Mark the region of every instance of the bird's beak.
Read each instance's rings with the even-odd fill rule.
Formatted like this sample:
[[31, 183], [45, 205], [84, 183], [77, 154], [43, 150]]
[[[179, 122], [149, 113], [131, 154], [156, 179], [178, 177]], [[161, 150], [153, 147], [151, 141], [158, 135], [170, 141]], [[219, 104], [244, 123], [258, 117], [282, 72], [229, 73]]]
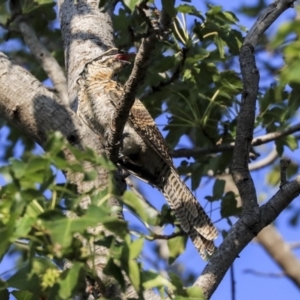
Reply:
[[135, 54], [129, 53], [120, 53], [116, 55], [116, 58], [122, 62], [122, 63], [127, 64], [131, 64], [130, 60], [129, 62], [130, 58]]

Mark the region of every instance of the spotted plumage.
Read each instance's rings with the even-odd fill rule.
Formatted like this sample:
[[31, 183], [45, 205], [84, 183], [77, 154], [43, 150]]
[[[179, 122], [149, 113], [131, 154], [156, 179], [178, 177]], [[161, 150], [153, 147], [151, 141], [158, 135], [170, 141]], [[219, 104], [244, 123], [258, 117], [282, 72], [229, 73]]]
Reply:
[[[119, 162], [120, 165], [134, 175], [156, 187], [163, 193], [170, 207], [173, 211], [182, 228], [189, 236], [202, 257], [213, 254], [215, 248], [213, 241], [217, 236], [217, 231], [212, 222], [189, 189], [179, 176], [173, 164], [168, 147], [165, 142], [153, 119], [145, 107], [140, 100], [136, 99], [130, 113], [124, 129]], [[114, 76], [122, 70], [127, 61], [123, 55], [118, 53], [117, 49], [110, 49], [98, 58], [87, 64], [78, 81], [79, 88], [78, 97], [79, 101], [78, 114], [95, 132], [103, 137], [107, 136], [110, 132], [111, 121], [114, 115], [116, 105], [123, 95], [123, 86], [114, 80]]]

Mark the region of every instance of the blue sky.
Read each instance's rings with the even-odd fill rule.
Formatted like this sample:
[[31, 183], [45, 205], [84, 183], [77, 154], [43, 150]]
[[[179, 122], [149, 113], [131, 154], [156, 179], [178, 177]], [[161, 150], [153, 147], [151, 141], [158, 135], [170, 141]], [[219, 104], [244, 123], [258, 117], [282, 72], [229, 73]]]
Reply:
[[[249, 274], [245, 274], [245, 270], [250, 269], [261, 272], [270, 273], [281, 273], [281, 271], [272, 260], [264, 251], [262, 247], [253, 242], [247, 246], [236, 260], [234, 264], [234, 268], [236, 284], [236, 300], [271, 299], [275, 300], [284, 299], [299, 299], [300, 295], [299, 289], [296, 288], [291, 281], [283, 277], [276, 278], [266, 277], [260, 277]], [[186, 252], [178, 258], [187, 273], [191, 271], [196, 275], [199, 275], [205, 266], [205, 262], [200, 258], [190, 241], [188, 245]], [[277, 228], [287, 242], [300, 241], [299, 227], [292, 227], [288, 225], [288, 220], [291, 216], [291, 211], [284, 211], [276, 221]], [[269, 169], [265, 168], [252, 174], [254, 180], [257, 184], [257, 191], [260, 196], [263, 192], [268, 200], [277, 190], [266, 185], [266, 175]], [[229, 274], [226, 274], [224, 279], [211, 299], [216, 300], [222, 300], [231, 299], [231, 286]], [[147, 198], [153, 202], [159, 209], [165, 202], [163, 196], [156, 190], [142, 183], [141, 188]], [[205, 204], [204, 199], [204, 195], [211, 195], [213, 182], [202, 180], [200, 187], [196, 192], [196, 196], [202, 204]], [[253, 1], [211, 1], [210, 3], [221, 5], [227, 10], [233, 10], [242, 4], [253, 3]], [[290, 19], [294, 14], [293, 10], [291, 9], [284, 13], [268, 31], [269, 34], [274, 33], [279, 25], [286, 20]], [[13, 258], [5, 260], [0, 267], [0, 274], [13, 267]], [[237, 13], [241, 25], [250, 28], [253, 23], [252, 19], [242, 16]], [[262, 146], [255, 149], [263, 155], [267, 155], [271, 148], [267, 146]], [[226, 222], [222, 221], [216, 224], [219, 229], [230, 229]], [[1, 145], [4, 140], [7, 133], [6, 128], [0, 131], [0, 139]], [[298, 161], [297, 154], [298, 150], [294, 154], [286, 150], [286, 154]], [[155, 121], [159, 124], [165, 124], [167, 119], [163, 116]], [[212, 214], [213, 221], [219, 219], [219, 214], [217, 211]], [[299, 198], [294, 200], [293, 206], [300, 208]], [[180, 141], [181, 146], [187, 145], [188, 140], [184, 138]], [[266, 82], [272, 82], [275, 78], [261, 78]], [[300, 248], [294, 252], [300, 260]], [[204, 12], [204, 4], [201, 0], [199, 7]], [[221, 244], [222, 238], [218, 237], [217, 244]], [[151, 255], [150, 251], [145, 250], [145, 253]], [[152, 246], [148, 242], [146, 246]], [[151, 267], [149, 263], [145, 267]], [[195, 6], [196, 1], [192, 1]], [[181, 160], [176, 160], [177, 164]]]

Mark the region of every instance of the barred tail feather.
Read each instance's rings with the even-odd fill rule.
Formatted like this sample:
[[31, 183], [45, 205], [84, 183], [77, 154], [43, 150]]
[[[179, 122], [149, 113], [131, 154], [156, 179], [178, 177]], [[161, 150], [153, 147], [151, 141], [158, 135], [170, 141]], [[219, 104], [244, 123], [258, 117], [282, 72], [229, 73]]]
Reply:
[[217, 230], [204, 210], [189, 189], [181, 179], [176, 170], [169, 168], [165, 168], [164, 173], [164, 183], [162, 191], [167, 201], [179, 222], [182, 228], [189, 236], [200, 253], [202, 257], [206, 257], [205, 253], [211, 255], [215, 248], [212, 241], [217, 237]]
[[188, 235], [192, 241], [197, 250], [200, 254], [203, 259], [206, 259], [213, 254], [215, 250], [215, 246], [213, 241], [210, 241], [202, 237], [195, 229], [191, 229]]

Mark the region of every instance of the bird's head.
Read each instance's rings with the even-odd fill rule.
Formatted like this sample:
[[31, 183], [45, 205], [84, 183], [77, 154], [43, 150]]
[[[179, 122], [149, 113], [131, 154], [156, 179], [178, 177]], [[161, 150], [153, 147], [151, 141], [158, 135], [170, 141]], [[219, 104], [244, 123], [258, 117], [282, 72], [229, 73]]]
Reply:
[[99, 77], [99, 80], [110, 79], [120, 72], [121, 72], [124, 67], [130, 64], [129, 60], [132, 55], [131, 53], [127, 53], [119, 52], [117, 48], [113, 48], [105, 52], [100, 56], [90, 62], [86, 65], [85, 69], [82, 74], [86, 76], [95, 76]]

